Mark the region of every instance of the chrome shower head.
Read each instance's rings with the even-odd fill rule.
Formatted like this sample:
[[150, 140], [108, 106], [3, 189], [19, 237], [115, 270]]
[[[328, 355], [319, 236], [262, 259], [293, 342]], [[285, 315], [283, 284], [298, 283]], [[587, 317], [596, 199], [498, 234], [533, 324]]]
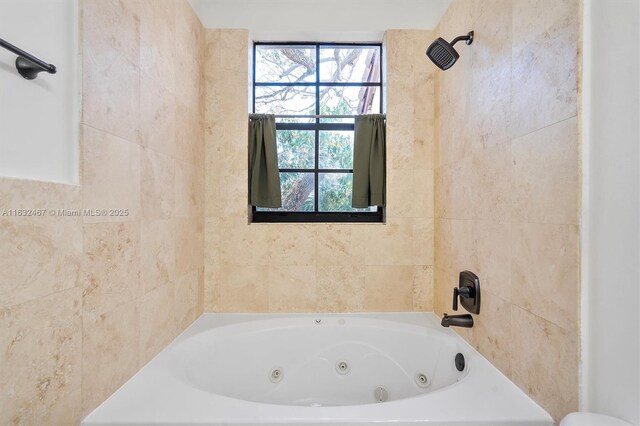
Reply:
[[442, 38], [439, 38], [432, 43], [427, 49], [426, 54], [432, 62], [442, 70], [446, 70], [452, 67], [460, 56], [453, 46], [458, 42], [464, 40], [468, 46], [473, 42], [474, 31], [470, 31], [467, 35], [457, 37], [450, 43]]

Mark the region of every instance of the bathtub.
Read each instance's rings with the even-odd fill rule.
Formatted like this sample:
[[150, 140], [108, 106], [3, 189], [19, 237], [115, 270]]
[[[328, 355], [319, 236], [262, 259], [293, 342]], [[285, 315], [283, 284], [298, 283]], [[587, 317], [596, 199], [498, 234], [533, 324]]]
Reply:
[[308, 314], [292, 315], [206, 314], [202, 316], [101, 405], [84, 419], [83, 425], [245, 425], [266, 424], [277, 425], [372, 424], [415, 425], [427, 424], [510, 425], [553, 425], [551, 417], [454, 332], [439, 325], [439, 318], [432, 314], [403, 313], [399, 314]]

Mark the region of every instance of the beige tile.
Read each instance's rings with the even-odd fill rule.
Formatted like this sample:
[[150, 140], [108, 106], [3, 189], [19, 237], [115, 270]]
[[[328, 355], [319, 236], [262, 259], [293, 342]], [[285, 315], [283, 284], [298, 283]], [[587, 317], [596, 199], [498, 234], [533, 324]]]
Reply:
[[494, 146], [509, 141], [510, 96], [511, 68], [511, 44], [512, 0], [485, 0], [477, 3], [483, 7], [481, 13], [474, 24], [474, 42], [468, 54], [472, 56], [473, 68], [472, 78], [470, 127], [478, 143], [485, 148]]
[[378, 312], [387, 311], [395, 312], [410, 311], [413, 309], [414, 266], [367, 266], [365, 270], [365, 286], [364, 309], [368, 311]]
[[153, 79], [161, 86], [172, 92], [174, 91], [175, 77], [175, 43], [174, 39], [175, 23], [175, 0], [141, 0], [140, 29], [140, 72]]
[[204, 29], [198, 18], [188, 2], [180, 1], [175, 4], [176, 19], [175, 20], [175, 50], [176, 54], [175, 63], [175, 74], [176, 96], [182, 100], [182, 102], [188, 105], [194, 105], [199, 102], [201, 88], [200, 85], [201, 62], [203, 61], [204, 35]]
[[513, 181], [512, 218], [517, 221], [572, 224], [579, 224], [579, 217], [580, 171], [578, 125], [576, 118], [572, 118], [514, 140], [512, 144], [513, 160]]
[[317, 308], [317, 293], [316, 270], [315, 266], [274, 266], [268, 268], [268, 286], [269, 312], [314, 312]]
[[[84, 216], [84, 223], [133, 221], [139, 218], [141, 208], [140, 195], [140, 146], [84, 125], [83, 130], [84, 156], [83, 163], [83, 208], [95, 211], [106, 210], [107, 215]], [[114, 215], [110, 213], [114, 210], [127, 210], [125, 215]]]
[[147, 293], [140, 298], [138, 303], [139, 327], [139, 368], [143, 366], [170, 343], [175, 336], [178, 330], [176, 321], [174, 315], [174, 288], [172, 283], [168, 285], [162, 285]]
[[171, 220], [142, 222], [140, 226], [140, 294], [144, 294], [158, 287], [171, 285], [175, 277], [175, 242], [176, 240], [174, 224]]
[[175, 161], [175, 184], [174, 188], [175, 194], [175, 203], [174, 216], [179, 219], [184, 218], [190, 218], [199, 216], [202, 201], [199, 196], [199, 188], [200, 182], [199, 169], [192, 164], [184, 163], [180, 161]]
[[79, 401], [76, 397], [81, 384], [81, 347], [82, 343], [80, 310], [81, 304], [80, 289], [69, 289], [26, 303], [0, 309], [0, 380], [3, 390], [0, 395], [0, 424], [61, 424], [68, 421], [77, 424], [80, 420], [80, 410]]
[[431, 265], [433, 261], [433, 221], [428, 219], [395, 218], [397, 219], [389, 219], [385, 225], [367, 226], [366, 231], [368, 241], [376, 243], [368, 246], [365, 258], [365, 265]]
[[83, 315], [83, 322], [82, 369], [83, 413], [85, 416], [115, 391], [139, 369], [139, 334], [138, 311], [135, 302], [119, 304], [114, 310], [98, 315]]
[[269, 301], [268, 286], [265, 284], [267, 279], [269, 268], [266, 266], [243, 266], [223, 265], [217, 271], [216, 279], [217, 293], [217, 299], [214, 306], [215, 311], [220, 312], [268, 312], [269, 308]]
[[195, 270], [178, 278], [175, 285], [174, 302], [174, 306], [175, 316], [179, 330], [183, 330], [187, 327], [197, 318], [198, 302], [200, 291], [198, 287], [200, 282], [199, 275], [199, 270]]
[[513, 285], [511, 274], [511, 262], [513, 239], [511, 230], [513, 225], [508, 222], [474, 221], [472, 225], [474, 257], [475, 261], [471, 264], [478, 269], [472, 271], [477, 274], [480, 279], [482, 290], [507, 301], [511, 300], [512, 289]]
[[140, 119], [141, 139], [143, 146], [157, 152], [172, 157], [176, 154], [176, 131], [178, 124], [176, 121], [176, 100], [174, 94], [151, 78], [144, 75], [140, 79]]
[[[50, 217], [48, 211], [44, 217], [0, 217], [0, 269], [4, 275], [0, 283], [0, 307], [6, 307], [33, 300], [58, 291], [81, 286], [80, 273], [82, 253], [82, 238], [81, 217]], [[0, 205], [0, 212], [6, 207]], [[12, 208], [9, 204], [6, 208]]]
[[138, 0], [129, 0], [125, 2], [117, 0], [83, 0], [82, 5], [83, 40], [86, 49], [97, 50], [111, 48], [121, 54], [134, 64], [138, 64], [140, 52], [140, 5]]
[[83, 64], [82, 123], [101, 130], [135, 143], [139, 143], [140, 94], [139, 73], [138, 67], [119, 52], [109, 47], [93, 47], [87, 44], [83, 48]]
[[219, 201], [218, 205], [219, 209], [219, 216], [224, 217], [235, 218], [246, 217], [248, 210], [248, 173], [246, 169], [245, 170], [233, 171], [227, 174], [219, 175]]
[[205, 264], [204, 271], [204, 286], [203, 290], [204, 294], [204, 312], [218, 312], [219, 294], [219, 288], [217, 279], [219, 274], [218, 275], [219, 266], [216, 266]]
[[404, 169], [400, 170], [389, 170], [388, 174], [387, 189], [387, 217], [391, 218], [398, 217], [433, 217], [434, 211], [434, 190], [433, 185], [434, 179], [432, 170], [417, 170]]
[[188, 163], [202, 165], [204, 161], [204, 132], [202, 118], [199, 109], [199, 104], [188, 106], [183, 105], [181, 101], [177, 101], [175, 110], [176, 116], [176, 131], [175, 135], [176, 151], [176, 158]]
[[316, 262], [318, 266], [326, 266], [344, 264], [364, 264], [366, 245], [363, 230], [358, 228], [358, 225], [343, 225], [327, 224], [317, 227], [316, 250]]
[[457, 163], [439, 168], [436, 174], [435, 181], [435, 216], [439, 218], [462, 219], [472, 219], [475, 215], [474, 194], [478, 184], [474, 179], [475, 178], [472, 157], [465, 157], [460, 159]]
[[412, 307], [414, 312], [428, 312], [434, 310], [433, 298], [434, 288], [434, 266], [414, 266], [412, 297]]
[[140, 253], [140, 228], [139, 223], [116, 223], [88, 224], [84, 225], [83, 288], [83, 309], [84, 315], [90, 313], [96, 315], [112, 311], [122, 305], [135, 299], [140, 293], [140, 275], [139, 271]]
[[175, 194], [173, 189], [174, 183], [175, 168], [173, 159], [165, 155], [157, 153], [149, 149], [141, 149], [141, 160], [140, 173], [141, 177], [140, 190], [142, 217], [147, 220], [162, 219], [169, 219], [174, 217]]
[[204, 248], [203, 225], [201, 222], [194, 220], [183, 220], [175, 222], [175, 272], [178, 277], [197, 270], [203, 266], [203, 262], [204, 256], [203, 252]]
[[578, 373], [579, 361], [578, 356], [579, 344], [577, 335], [569, 332], [557, 326], [518, 307], [511, 305], [511, 362], [512, 380], [546, 410], [550, 413], [556, 422], [569, 413], [578, 410]]
[[476, 152], [472, 159], [472, 197], [474, 217], [478, 219], [506, 221], [511, 219], [512, 180], [512, 160], [511, 145], [507, 143], [489, 148], [482, 149]]
[[365, 284], [365, 267], [354, 265], [344, 265], [340, 266], [322, 266], [317, 268], [318, 296], [318, 312], [345, 312], [360, 311], [364, 310]]
[[490, 293], [483, 293], [481, 301], [481, 306], [480, 315], [474, 315], [473, 340], [474, 345], [482, 355], [490, 361], [495, 366], [506, 375], [511, 375], [511, 304], [507, 301]]
[[269, 238], [267, 243], [269, 247], [269, 261], [271, 265], [306, 266], [312, 266], [316, 265], [316, 242], [317, 228], [312, 225], [297, 225], [279, 225], [269, 228]]
[[269, 252], [273, 243], [270, 233], [274, 232], [272, 226], [268, 225], [247, 224], [246, 219], [238, 219], [222, 218], [219, 222], [219, 237], [218, 249], [220, 262], [225, 264], [242, 266], [257, 265], [265, 266], [269, 264]]
[[520, 136], [576, 115], [577, 111], [577, 97], [580, 3], [578, 0], [544, 0], [533, 2], [516, 0], [513, 9], [513, 43], [512, 58], [513, 76], [511, 88], [511, 137]]
[[578, 281], [579, 266], [578, 231], [575, 225], [553, 225], [524, 223], [513, 225], [513, 239], [511, 265], [512, 297], [513, 303], [568, 330], [577, 330], [578, 323], [579, 279]]

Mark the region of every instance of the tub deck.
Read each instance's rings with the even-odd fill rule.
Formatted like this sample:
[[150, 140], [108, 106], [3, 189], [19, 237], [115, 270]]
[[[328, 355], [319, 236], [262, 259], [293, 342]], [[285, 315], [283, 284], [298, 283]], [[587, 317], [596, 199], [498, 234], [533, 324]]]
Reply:
[[[389, 313], [379, 314], [364, 313], [360, 314], [204, 314], [102, 404], [86, 417], [82, 423], [86, 426], [113, 425], [255, 425], [260, 424], [283, 425], [325, 425], [329, 424], [356, 425], [376, 424], [415, 425], [553, 425], [553, 421], [548, 414], [454, 332], [439, 325], [439, 318], [431, 313]], [[464, 348], [469, 367], [463, 380], [423, 395], [376, 404], [316, 407], [268, 404], [237, 399], [209, 392], [195, 387], [175, 373], [175, 367], [172, 363], [172, 352], [188, 339], [220, 327], [268, 319], [287, 319], [321, 319], [325, 321], [354, 318], [393, 321], [401, 328], [403, 323], [410, 327], [420, 326], [432, 333], [446, 333]], [[255, 323], [258, 330], [261, 323]]]

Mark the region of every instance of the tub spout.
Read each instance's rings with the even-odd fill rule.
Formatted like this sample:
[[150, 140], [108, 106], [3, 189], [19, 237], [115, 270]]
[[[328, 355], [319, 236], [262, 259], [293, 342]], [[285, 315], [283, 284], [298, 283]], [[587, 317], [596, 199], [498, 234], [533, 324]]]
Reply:
[[473, 317], [469, 314], [457, 315], [453, 315], [449, 316], [446, 312], [442, 318], [441, 325], [444, 327], [454, 326], [458, 327], [469, 328], [473, 327]]

